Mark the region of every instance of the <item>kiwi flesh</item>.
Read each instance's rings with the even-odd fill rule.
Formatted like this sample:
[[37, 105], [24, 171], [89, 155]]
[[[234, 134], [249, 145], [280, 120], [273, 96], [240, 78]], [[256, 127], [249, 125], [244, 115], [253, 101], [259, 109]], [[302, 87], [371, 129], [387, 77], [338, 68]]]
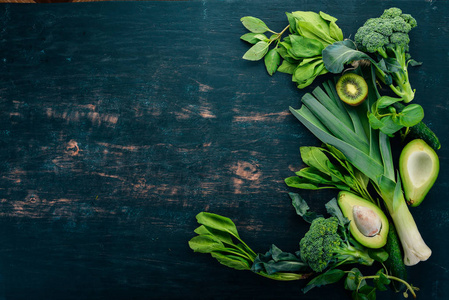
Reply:
[[336, 85], [336, 89], [339, 96], [341, 100], [349, 105], [354, 106], [360, 105], [366, 98], [368, 94], [368, 86], [366, 82], [363, 77], [353, 73], [347, 73], [341, 76]]

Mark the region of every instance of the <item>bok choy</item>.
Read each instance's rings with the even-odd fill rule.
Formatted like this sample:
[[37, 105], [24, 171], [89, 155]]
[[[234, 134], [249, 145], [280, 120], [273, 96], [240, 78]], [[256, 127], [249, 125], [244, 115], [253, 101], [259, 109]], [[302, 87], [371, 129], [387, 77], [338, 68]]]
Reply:
[[410, 266], [426, 260], [431, 256], [431, 249], [426, 245], [408, 208], [403, 195], [400, 178], [395, 174], [389, 136], [372, 128], [369, 124], [367, 115], [372, 105], [380, 97], [372, 80], [375, 76], [373, 67], [370, 72], [361, 75], [368, 79], [369, 91], [368, 100], [358, 107], [350, 107], [340, 101], [336, 91], [334, 82], [330, 81], [323, 84], [323, 88], [319, 87], [315, 88], [312, 93], [305, 94], [302, 99], [302, 106], [298, 109], [290, 108], [291, 113], [321, 141], [336, 148], [344, 155], [346, 160], [369, 178], [371, 183], [383, 200], [397, 230], [404, 252], [404, 264]]

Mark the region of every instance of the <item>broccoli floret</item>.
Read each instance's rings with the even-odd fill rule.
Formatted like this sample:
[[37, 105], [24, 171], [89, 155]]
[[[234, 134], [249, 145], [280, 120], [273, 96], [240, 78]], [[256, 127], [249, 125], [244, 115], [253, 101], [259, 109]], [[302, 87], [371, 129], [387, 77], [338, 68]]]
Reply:
[[413, 28], [417, 26], [417, 22], [415, 18], [414, 18], [409, 14], [403, 14], [402, 13], [401, 18], [411, 26], [411, 28]]
[[391, 44], [399, 45], [402, 47], [403, 47], [407, 48], [410, 41], [408, 34], [407, 34], [400, 32], [395, 32], [390, 36], [390, 40]]
[[[414, 96], [414, 92], [411, 87], [409, 82], [407, 68], [408, 64], [406, 51], [408, 53], [410, 39], [408, 34], [417, 24], [416, 20], [409, 14], [403, 14], [401, 9], [393, 7], [384, 11], [380, 17], [367, 20], [363, 26], [359, 28], [355, 36], [355, 42], [360, 50], [377, 55], [379, 60], [384, 59], [395, 59], [402, 69], [387, 75], [384, 70], [378, 69], [378, 75], [384, 83], [389, 75], [393, 82], [389, 86], [403, 101], [407, 103], [413, 100]], [[389, 84], [392, 81], [388, 80]]]
[[[411, 25], [405, 21], [402, 17], [398, 16], [388, 20], [392, 25], [393, 29], [394, 29], [393, 32], [396, 32], [409, 33], [411, 29]], [[383, 19], [383, 20], [387, 20], [387, 19]]]
[[313, 220], [309, 230], [300, 241], [300, 255], [302, 260], [310, 266], [313, 271], [317, 272], [321, 272], [328, 267], [349, 263], [358, 263], [366, 265], [372, 265], [373, 259], [369, 257], [368, 252], [364, 249], [357, 249], [351, 245], [341, 233], [345, 230], [339, 223], [338, 219], [335, 217], [326, 218], [320, 217]]
[[391, 7], [393, 8], [386, 9], [382, 15], [381, 14], [381, 18], [385, 18], [387, 19], [402, 15], [402, 10], [398, 8], [395, 7]]
[[379, 33], [375, 32], [370, 32], [363, 37], [363, 42], [362, 40], [364, 50], [372, 53], [377, 51], [389, 43], [389, 39], [385, 36]]

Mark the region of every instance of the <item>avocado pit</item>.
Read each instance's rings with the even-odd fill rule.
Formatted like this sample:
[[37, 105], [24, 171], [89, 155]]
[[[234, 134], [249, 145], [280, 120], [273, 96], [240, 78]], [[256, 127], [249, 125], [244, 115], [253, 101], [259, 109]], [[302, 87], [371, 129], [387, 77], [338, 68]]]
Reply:
[[382, 222], [379, 215], [377, 215], [374, 211], [369, 208], [363, 206], [355, 205], [353, 208], [353, 215], [354, 221], [358, 229], [363, 235], [367, 237], [371, 237], [375, 236], [379, 234], [382, 226]]

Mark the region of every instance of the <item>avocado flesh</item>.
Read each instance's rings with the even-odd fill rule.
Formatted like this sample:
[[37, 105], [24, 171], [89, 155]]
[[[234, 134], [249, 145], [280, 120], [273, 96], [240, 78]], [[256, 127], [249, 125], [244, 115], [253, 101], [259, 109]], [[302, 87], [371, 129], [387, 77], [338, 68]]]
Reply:
[[[341, 191], [338, 196], [338, 204], [344, 216], [350, 220], [349, 228], [352, 235], [358, 242], [366, 247], [376, 249], [383, 247], [386, 243], [389, 229], [389, 225], [388, 220], [382, 210], [377, 206], [369, 201], [362, 198], [352, 193], [345, 191]], [[360, 219], [356, 220], [354, 212], [360, 211], [360, 207], [369, 212], [368, 216], [373, 214], [378, 217], [372, 218], [372, 228], [360, 226]], [[374, 227], [378, 230], [371, 231]], [[364, 229], [369, 228], [369, 231]]]
[[399, 160], [399, 167], [401, 178], [403, 184], [406, 201], [413, 207], [420, 205], [435, 182], [438, 176], [439, 170], [439, 159], [435, 151], [424, 141], [420, 139], [415, 139], [407, 144], [402, 151]]

